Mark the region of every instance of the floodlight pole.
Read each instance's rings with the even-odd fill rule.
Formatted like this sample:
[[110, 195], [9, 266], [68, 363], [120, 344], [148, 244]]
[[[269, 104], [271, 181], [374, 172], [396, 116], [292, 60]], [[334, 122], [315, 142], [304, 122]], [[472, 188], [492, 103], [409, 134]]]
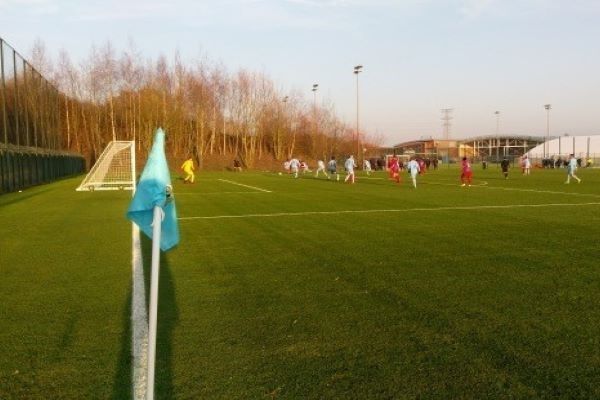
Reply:
[[[559, 136], [558, 149], [558, 153], [560, 158], [562, 154], [561, 141], [562, 137]], [[568, 133], [565, 133], [564, 136], [568, 136]]]
[[[284, 113], [285, 130], [287, 130], [289, 135], [291, 135], [291, 125], [292, 124], [288, 125], [287, 120], [288, 119], [287, 112], [287, 104], [289, 97], [290, 96], [285, 96], [282, 100], [283, 103]], [[288, 159], [292, 155], [288, 153]], [[293, 144], [292, 147], [293, 149]]]
[[496, 161], [498, 164], [499, 160], [499, 149], [500, 145], [499, 132], [499, 125], [500, 115], [500, 111], [495, 111], [496, 119]]
[[550, 114], [550, 110], [552, 109], [551, 104], [545, 104], [544, 107], [546, 109], [547, 113], [547, 125], [546, 140], [544, 146], [544, 154], [545, 152], [544, 158], [548, 158], [549, 156], [549, 134]]
[[155, 370], [156, 348], [157, 322], [158, 291], [160, 260], [160, 248], [161, 228], [163, 213], [161, 207], [155, 205], [153, 214], [152, 259], [151, 282], [149, 313], [148, 346], [147, 375], [147, 383], [146, 400], [154, 400], [154, 388]]
[[[275, 149], [275, 155], [278, 160], [283, 150], [281, 143], [281, 124], [282, 126], [281, 117], [281, 110], [283, 107], [283, 119], [285, 124], [286, 119], [287, 119], [285, 114], [286, 110], [286, 104], [289, 96], [286, 96], [281, 99], [281, 101], [283, 104], [282, 106], [278, 105], [277, 108], [277, 139], [276, 143], [274, 147]], [[284, 125], [284, 132], [287, 128], [284, 123]], [[281, 153], [280, 151], [281, 148]]]
[[361, 155], [362, 153], [360, 150], [360, 145], [359, 122], [359, 82], [358, 75], [362, 72], [363, 66], [361, 65], [356, 65], [353, 72], [356, 76], [356, 134], [357, 156], [358, 163], [359, 167], [363, 163]]
[[4, 140], [4, 145], [7, 146], [8, 144], [8, 125], [7, 121], [6, 100], [5, 94], [6, 90], [5, 78], [4, 73], [4, 48], [3, 41], [0, 37], [0, 98], [1, 106], [0, 110], [2, 113], [2, 118], [3, 133], [4, 131], [3, 137], [0, 137], [0, 140]]
[[313, 116], [314, 120], [313, 127], [313, 146], [316, 141], [317, 127], [317, 111], [316, 98], [316, 94], [319, 85], [315, 83], [315, 84], [312, 85], [313, 97]]
[[588, 135], [587, 141], [587, 145], [586, 160], [586, 166], [587, 164], [587, 160], [589, 160], [590, 156], [590, 145], [591, 139]]

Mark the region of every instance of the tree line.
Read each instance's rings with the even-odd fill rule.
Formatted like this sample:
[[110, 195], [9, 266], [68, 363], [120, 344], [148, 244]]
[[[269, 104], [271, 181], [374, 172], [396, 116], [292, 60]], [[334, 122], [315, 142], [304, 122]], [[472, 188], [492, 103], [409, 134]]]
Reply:
[[119, 54], [109, 42], [100, 47], [92, 46], [88, 56], [76, 64], [67, 51], [61, 50], [55, 60], [48, 56], [42, 41], [36, 41], [31, 52], [31, 63], [61, 91], [60, 110], [60, 126], [66, 148], [84, 155], [92, 164], [110, 140], [136, 140], [138, 156], [145, 157], [150, 147], [155, 129], [162, 126], [167, 133], [167, 150], [170, 158], [180, 159], [191, 155], [204, 167], [216, 167], [237, 158], [248, 168], [263, 166], [294, 156], [311, 160], [354, 154], [359, 149], [376, 146], [377, 138], [360, 135], [361, 143], [357, 142], [355, 129], [337, 116], [332, 104], [314, 104], [297, 91], [285, 93], [265, 74], [242, 69], [231, 73], [221, 64], [213, 62], [205, 57], [190, 63], [185, 63], [177, 52], [169, 59], [163, 55], [155, 59], [146, 59], [132, 46]]

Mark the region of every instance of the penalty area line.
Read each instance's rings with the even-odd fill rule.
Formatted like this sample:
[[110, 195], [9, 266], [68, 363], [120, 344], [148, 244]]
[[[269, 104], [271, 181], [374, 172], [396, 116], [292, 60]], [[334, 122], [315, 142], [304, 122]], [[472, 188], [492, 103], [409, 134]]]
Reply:
[[532, 204], [491, 205], [469, 206], [429, 207], [402, 209], [385, 209], [363, 210], [316, 211], [261, 214], [229, 215], [211, 216], [185, 217], [177, 218], [181, 221], [198, 220], [221, 219], [252, 218], [284, 217], [291, 216], [324, 215], [351, 214], [386, 213], [420, 212], [427, 211], [458, 211], [503, 209], [526, 208], [561, 207], [591, 206], [600, 205], [600, 202], [590, 202], [588, 203], [554, 203]]
[[232, 181], [224, 179], [217, 179], [220, 181], [243, 187], [250, 188], [259, 191], [269, 193], [271, 193], [271, 191], [253, 186], [247, 185]]

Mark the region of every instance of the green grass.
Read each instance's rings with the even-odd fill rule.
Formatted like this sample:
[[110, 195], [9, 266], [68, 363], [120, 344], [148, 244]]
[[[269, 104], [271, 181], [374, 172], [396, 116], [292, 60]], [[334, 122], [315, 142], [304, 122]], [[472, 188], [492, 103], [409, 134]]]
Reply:
[[[514, 168], [509, 180], [502, 179], [499, 169], [475, 170], [475, 187], [460, 188], [457, 169], [444, 167], [421, 178], [418, 189], [413, 191], [406, 174], [400, 187], [385, 179], [359, 179], [355, 185], [266, 173], [198, 173], [195, 186], [174, 181], [182, 240], [178, 248], [163, 255], [160, 288], [156, 398], [289, 399], [320, 398], [600, 398], [600, 281], [598, 239], [600, 232], [600, 205], [517, 207], [513, 205], [600, 203], [600, 170], [579, 170], [583, 184], [564, 185], [564, 171], [537, 171], [525, 178]], [[75, 193], [77, 178], [0, 197], [0, 320], [0, 398], [127, 398], [130, 392], [130, 323], [131, 249], [130, 226], [124, 217], [130, 193], [114, 192]], [[218, 180], [226, 179], [272, 191], [266, 193]], [[242, 218], [190, 219], [184, 218], [255, 214]], [[361, 213], [307, 213], [305, 212], [404, 210]], [[145, 241], [145, 267], [149, 266]], [[508, 206], [486, 209], [478, 206]]]

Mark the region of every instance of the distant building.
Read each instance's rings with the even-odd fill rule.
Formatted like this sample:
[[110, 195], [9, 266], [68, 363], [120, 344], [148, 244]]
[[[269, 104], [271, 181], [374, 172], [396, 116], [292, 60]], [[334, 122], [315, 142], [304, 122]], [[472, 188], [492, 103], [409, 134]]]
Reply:
[[543, 143], [536, 147], [528, 151], [529, 157], [539, 159], [549, 157], [555, 157], [566, 158], [569, 154], [573, 154], [579, 158], [600, 158], [600, 135], [594, 135], [566, 136], [552, 138], [544, 145]]
[[427, 139], [404, 142], [393, 146], [393, 151], [397, 154], [412, 154], [426, 158], [436, 158], [441, 159], [445, 162], [459, 158], [459, 141], [455, 140], [432, 139]]
[[505, 157], [511, 159], [519, 157], [540, 144], [544, 142], [544, 137], [517, 135], [504, 135], [500, 136], [492, 135], [487, 135], [463, 139], [460, 142], [460, 147], [459, 156], [471, 158], [492, 160], [499, 160]]
[[410, 141], [397, 144], [393, 146], [393, 152], [397, 154], [413, 154], [427, 158], [432, 158], [436, 157], [446, 162], [453, 162], [463, 157], [478, 159], [486, 159], [491, 161], [498, 160], [505, 157], [512, 158], [518, 157], [526, 153], [533, 148], [544, 142], [544, 137], [514, 135], [508, 136], [502, 136], [488, 135], [456, 140], [432, 139], [434, 138]]

